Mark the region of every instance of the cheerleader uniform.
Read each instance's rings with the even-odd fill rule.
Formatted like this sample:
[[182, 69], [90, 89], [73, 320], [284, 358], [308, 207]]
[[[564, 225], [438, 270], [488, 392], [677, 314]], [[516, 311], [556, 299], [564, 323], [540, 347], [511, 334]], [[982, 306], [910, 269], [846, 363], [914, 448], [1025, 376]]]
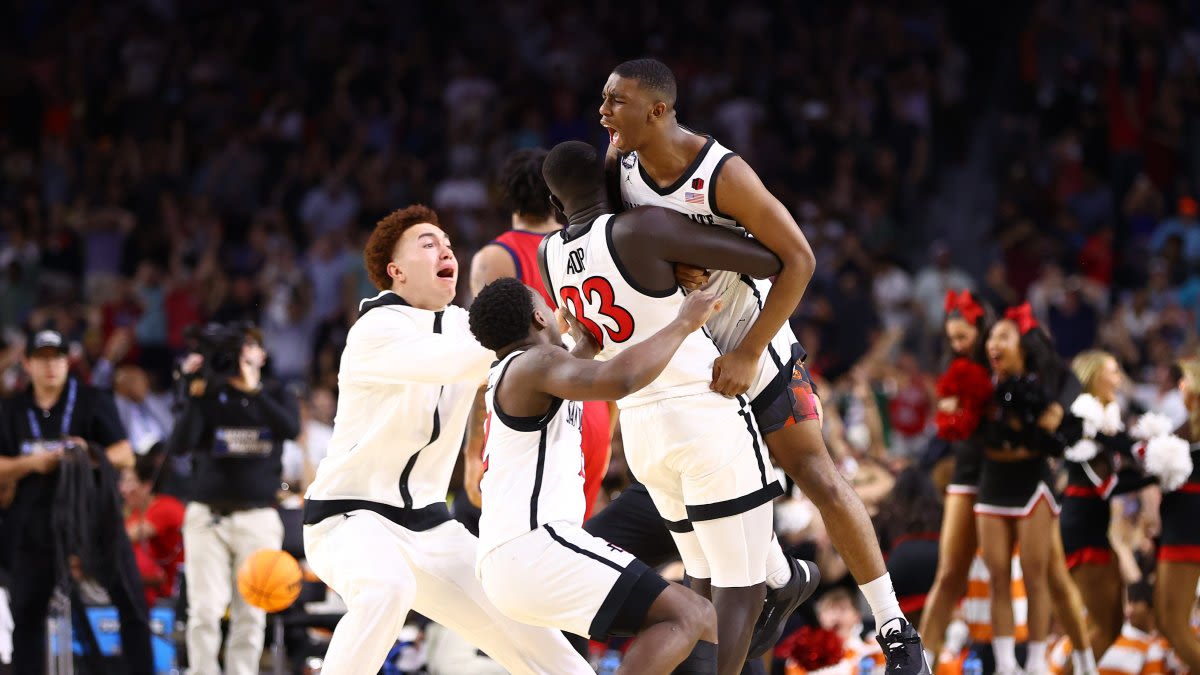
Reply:
[[955, 462], [950, 482], [946, 489], [949, 494], [975, 495], [978, 493], [983, 461], [983, 449], [977, 437], [973, 437], [966, 440], [950, 442]]
[[[994, 404], [981, 425], [981, 440], [985, 449], [975, 509], [975, 514], [1024, 519], [1031, 514], [1039, 501], [1045, 501], [1056, 516], [1060, 513], [1060, 507], [1052, 489], [1053, 477], [1049, 457], [1061, 455], [1066, 444], [1059, 433], [1047, 433], [1035, 423], [1052, 401], [1045, 394], [1042, 383], [1035, 375], [1007, 379], [997, 384], [994, 396]], [[1067, 374], [1056, 399], [1066, 412], [1082, 387], [1073, 375]], [[1015, 452], [1023, 448], [1037, 455], [1008, 462], [987, 454]], [[1064, 414], [1064, 423], [1072, 416]]]
[[1160, 509], [1162, 528], [1158, 556], [1159, 561], [1200, 563], [1200, 443], [1193, 442], [1191, 446], [1191, 456], [1193, 464], [1193, 470], [1185, 483], [1175, 490], [1163, 493]]
[[1098, 455], [1088, 462], [1066, 462], [1068, 483], [1063, 493], [1060, 520], [1060, 525], [1067, 567], [1071, 569], [1081, 564], [1108, 564], [1112, 559], [1112, 551], [1108, 536], [1110, 521], [1109, 497], [1135, 491], [1155, 482], [1139, 470], [1131, 451], [1134, 441], [1128, 434], [1119, 433], [1114, 435], [1097, 434], [1094, 440], [1099, 447]]

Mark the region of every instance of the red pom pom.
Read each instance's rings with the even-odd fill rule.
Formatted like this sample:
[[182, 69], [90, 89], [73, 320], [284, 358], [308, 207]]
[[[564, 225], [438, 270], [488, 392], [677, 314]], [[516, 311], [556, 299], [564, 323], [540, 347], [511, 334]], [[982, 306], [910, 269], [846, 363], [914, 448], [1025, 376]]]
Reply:
[[965, 440], [974, 432], [980, 421], [984, 406], [991, 397], [993, 388], [990, 375], [984, 367], [966, 358], [961, 357], [955, 359], [937, 381], [936, 391], [939, 398], [957, 398], [957, 408], [952, 412], [938, 410], [935, 416], [939, 437], [949, 441]]
[[783, 659], [791, 659], [808, 672], [837, 664], [842, 660], [845, 652], [843, 640], [833, 631], [805, 625], [780, 642], [775, 649], [775, 657]]

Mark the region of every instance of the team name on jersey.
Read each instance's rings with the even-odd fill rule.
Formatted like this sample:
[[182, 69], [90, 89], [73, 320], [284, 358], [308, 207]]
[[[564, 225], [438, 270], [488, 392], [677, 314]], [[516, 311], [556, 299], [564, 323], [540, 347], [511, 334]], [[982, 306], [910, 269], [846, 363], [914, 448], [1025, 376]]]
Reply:
[[565, 419], [566, 423], [582, 432], [582, 406], [581, 402], [575, 401], [565, 401]]
[[[700, 224], [707, 225], [715, 225], [716, 223], [713, 215], [709, 214], [687, 213], [680, 212], [681, 214], [686, 216], [690, 219]], [[624, 200], [623, 203], [626, 210], [631, 210], [642, 205], [634, 203]]]

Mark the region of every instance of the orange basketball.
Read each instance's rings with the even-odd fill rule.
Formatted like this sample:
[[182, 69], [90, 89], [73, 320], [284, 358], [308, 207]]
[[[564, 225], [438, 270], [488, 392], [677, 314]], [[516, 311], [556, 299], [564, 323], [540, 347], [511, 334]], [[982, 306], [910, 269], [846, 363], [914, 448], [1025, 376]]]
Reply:
[[289, 554], [283, 550], [263, 549], [256, 552], [244, 562], [237, 574], [238, 591], [249, 604], [269, 612], [279, 612], [290, 607], [300, 594], [302, 583], [302, 573], [298, 562]]

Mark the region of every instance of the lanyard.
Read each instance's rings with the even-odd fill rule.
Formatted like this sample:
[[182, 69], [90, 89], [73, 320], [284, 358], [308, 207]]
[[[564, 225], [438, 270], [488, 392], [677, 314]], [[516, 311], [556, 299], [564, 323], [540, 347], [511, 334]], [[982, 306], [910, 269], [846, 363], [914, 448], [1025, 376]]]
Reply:
[[[77, 396], [77, 380], [73, 379], [69, 379], [67, 398], [63, 413], [61, 427], [61, 434], [60, 438], [65, 438], [69, 435], [69, 431]], [[34, 411], [31, 408], [27, 410], [27, 416], [30, 428], [31, 434], [34, 440], [43, 440], [43, 436], [41, 426]]]

